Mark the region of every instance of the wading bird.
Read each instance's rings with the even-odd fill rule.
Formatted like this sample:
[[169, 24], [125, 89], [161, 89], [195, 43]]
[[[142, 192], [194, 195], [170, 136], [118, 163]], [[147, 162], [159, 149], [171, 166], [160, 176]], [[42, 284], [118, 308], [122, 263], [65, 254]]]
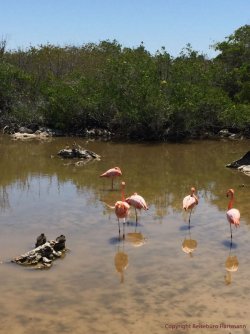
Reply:
[[106, 204], [110, 209], [114, 209], [118, 220], [119, 236], [120, 238], [120, 219], [123, 219], [123, 240], [125, 237], [125, 226], [126, 220], [129, 214], [130, 205], [125, 201], [125, 197], [124, 193], [125, 187], [125, 182], [121, 182], [121, 195], [122, 199], [121, 200], [116, 202], [115, 205], [116, 206], [111, 206], [107, 204]]
[[134, 193], [134, 194], [127, 198], [126, 199], [125, 201], [131, 206], [135, 208], [136, 222], [137, 225], [137, 210], [142, 210], [140, 209], [148, 210], [148, 207], [143, 197], [139, 195], [136, 193]]
[[37, 238], [36, 242], [35, 247], [38, 247], [46, 243], [47, 240], [45, 235], [43, 234], [45, 233], [41, 233], [41, 235], [37, 237]]
[[238, 209], [233, 208], [234, 196], [234, 190], [232, 189], [228, 189], [227, 194], [226, 192], [227, 197], [230, 197], [230, 200], [228, 206], [228, 210], [226, 214], [228, 222], [229, 222], [230, 226], [231, 236], [231, 241], [232, 239], [232, 223], [235, 227], [239, 227], [240, 225], [240, 213]]
[[184, 197], [183, 202], [183, 209], [186, 211], [190, 210], [189, 221], [189, 225], [190, 223], [190, 221], [192, 210], [198, 203], [198, 199], [196, 195], [195, 194], [196, 189], [193, 186], [191, 189], [191, 194], [187, 196]]
[[122, 174], [121, 169], [119, 167], [116, 167], [112, 168], [108, 170], [99, 176], [102, 177], [106, 177], [111, 178], [112, 182], [111, 188], [113, 191], [113, 183], [114, 177], [121, 176]]
[[125, 182], [122, 182], [121, 185], [121, 190], [122, 200], [115, 203], [115, 213], [117, 217], [118, 221], [119, 231], [119, 237], [120, 235], [120, 224], [119, 219], [123, 219], [123, 240], [125, 237], [125, 230], [124, 232], [126, 220], [128, 216], [129, 212], [130, 206], [125, 200], [124, 192], [125, 188]]

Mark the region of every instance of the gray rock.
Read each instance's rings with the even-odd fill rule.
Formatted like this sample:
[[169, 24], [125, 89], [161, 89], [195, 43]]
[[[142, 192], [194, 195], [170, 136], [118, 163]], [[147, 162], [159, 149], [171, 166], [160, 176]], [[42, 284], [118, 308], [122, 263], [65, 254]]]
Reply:
[[19, 130], [20, 134], [21, 133], [33, 134], [33, 130], [30, 129], [26, 127], [20, 127]]
[[109, 131], [105, 129], [94, 128], [89, 130], [88, 131], [87, 129], [85, 133], [87, 137], [92, 138], [104, 138], [109, 139], [111, 138], [113, 134]]
[[230, 133], [228, 129], [223, 129], [219, 131], [219, 135], [222, 137], [228, 137], [232, 135], [232, 133]]

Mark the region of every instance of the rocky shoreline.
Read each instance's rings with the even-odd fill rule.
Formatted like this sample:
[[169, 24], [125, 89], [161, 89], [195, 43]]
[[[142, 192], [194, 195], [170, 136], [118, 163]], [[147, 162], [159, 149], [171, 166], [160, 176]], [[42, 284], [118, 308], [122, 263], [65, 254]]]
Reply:
[[[105, 129], [96, 128], [86, 129], [81, 132], [71, 133], [65, 133], [59, 130], [43, 127], [36, 128], [23, 126], [16, 128], [15, 132], [13, 127], [6, 126], [2, 129], [2, 133], [9, 134], [15, 140], [27, 140], [31, 139], [46, 140], [56, 137], [68, 136], [75, 137], [83, 137], [88, 139], [108, 141], [111, 140], [120, 140], [129, 139], [113, 133]], [[228, 129], [221, 129], [216, 132], [205, 132], [201, 135], [196, 135], [184, 136], [181, 138], [173, 136], [169, 136], [165, 141], [171, 141], [198, 140], [210, 139], [211, 140], [237, 140], [250, 139], [250, 131], [248, 130], [241, 132], [235, 131]], [[72, 148], [66, 147], [57, 154], [63, 158], [81, 158], [80, 162], [77, 162], [76, 165], [81, 165], [93, 159], [99, 160], [101, 158], [95, 153], [84, 150], [80, 147], [76, 148]], [[250, 150], [244, 157], [225, 166], [227, 167], [236, 168], [250, 177]]]
[[92, 129], [86, 129], [80, 132], [63, 132], [63, 131], [46, 127], [25, 127], [27, 126], [15, 127], [6, 126], [0, 131], [4, 134], [9, 134], [14, 139], [18, 140], [18, 139], [22, 140], [29, 139], [44, 139], [54, 137], [84, 137], [88, 138], [97, 139], [110, 140], [116, 137], [116, 135], [105, 129], [94, 128]]
[[[125, 136], [118, 133], [114, 133], [106, 129], [96, 128], [89, 129], [85, 129], [81, 131], [71, 132], [63, 132], [63, 131], [46, 127], [42, 127], [33, 126], [29, 127], [23, 126], [18, 127], [16, 126], [5, 126], [1, 132], [7, 134], [11, 135], [13, 139], [19, 140], [34, 139], [40, 139], [44, 140], [53, 137], [62, 137], [66, 136], [73, 137], [81, 137], [93, 139], [98, 139], [106, 141], [111, 140], [121, 140], [125, 139], [130, 140], [131, 138], [123, 137]], [[173, 134], [168, 134], [163, 138], [159, 138], [159, 141], [181, 141], [191, 139], [226, 139], [235, 140], [250, 139], [250, 130], [240, 131], [229, 129], [215, 129], [212, 131], [206, 131], [202, 133], [190, 134], [181, 134], [177, 135]], [[133, 140], [143, 140], [141, 139], [133, 138]]]

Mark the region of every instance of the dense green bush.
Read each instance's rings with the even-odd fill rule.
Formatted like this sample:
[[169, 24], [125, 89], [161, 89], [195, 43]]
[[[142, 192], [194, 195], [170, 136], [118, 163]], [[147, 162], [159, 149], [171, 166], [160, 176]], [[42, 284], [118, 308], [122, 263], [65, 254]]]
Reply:
[[137, 139], [150, 139], [159, 140], [171, 138], [183, 138], [193, 136], [200, 136], [207, 131], [214, 132], [223, 127], [234, 128], [238, 130], [250, 129], [250, 26], [246, 25], [238, 29], [224, 41], [214, 46], [218, 53], [217, 58], [211, 59], [193, 50], [189, 43], [176, 59], [171, 57], [163, 47], [153, 55], [146, 50], [143, 44], [136, 48], [124, 48], [116, 41], [103, 41], [98, 44], [89, 43], [80, 47], [69, 46], [61, 47], [48, 44], [23, 50], [7, 51], [3, 48], [0, 56], [0, 126], [10, 122], [20, 125], [44, 125], [74, 133], [84, 132], [85, 129], [95, 127], [107, 129], [122, 137]]

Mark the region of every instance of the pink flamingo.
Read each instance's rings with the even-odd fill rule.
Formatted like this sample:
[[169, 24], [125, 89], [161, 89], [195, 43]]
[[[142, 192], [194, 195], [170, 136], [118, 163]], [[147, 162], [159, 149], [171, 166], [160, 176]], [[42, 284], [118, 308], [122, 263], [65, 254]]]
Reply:
[[119, 167], [116, 167], [112, 168], [108, 170], [99, 176], [102, 177], [107, 177], [112, 179], [112, 191], [113, 189], [113, 183], [114, 177], [121, 176], [122, 174], [121, 169]]
[[184, 197], [183, 202], [183, 209], [186, 211], [190, 210], [189, 221], [189, 225], [190, 223], [190, 221], [192, 210], [197, 204], [198, 206], [198, 199], [196, 195], [195, 194], [196, 189], [193, 186], [191, 189], [191, 194]]
[[121, 190], [122, 200], [115, 203], [115, 213], [117, 217], [118, 221], [119, 231], [119, 237], [120, 235], [120, 224], [119, 219], [123, 219], [123, 240], [125, 237], [125, 227], [126, 218], [128, 217], [130, 206], [125, 200], [124, 190], [125, 188], [125, 182], [122, 182], [121, 185]]
[[130, 206], [125, 200], [124, 190], [125, 188], [125, 182], [121, 182], [121, 194], [122, 200], [115, 203], [115, 206], [111, 206], [107, 204], [106, 204], [109, 208], [114, 209], [115, 209], [115, 213], [117, 217], [118, 221], [119, 233], [119, 238], [120, 236], [120, 219], [123, 219], [123, 240], [125, 237], [125, 226], [126, 218], [128, 217], [129, 213]]
[[133, 206], [135, 209], [136, 221], [136, 225], [137, 223], [137, 208], [138, 210], [145, 209], [143, 210], [148, 210], [148, 207], [143, 197], [139, 195], [136, 193], [134, 193], [134, 194], [127, 198], [126, 199], [125, 201], [131, 206]]
[[232, 223], [236, 228], [240, 226], [240, 213], [238, 209], [233, 208], [234, 194], [234, 189], [228, 189], [227, 194], [226, 192], [227, 197], [230, 197], [230, 200], [228, 206], [228, 210], [226, 214], [228, 222], [229, 222], [230, 226], [231, 236], [231, 241], [232, 239], [232, 225], [231, 227]]

